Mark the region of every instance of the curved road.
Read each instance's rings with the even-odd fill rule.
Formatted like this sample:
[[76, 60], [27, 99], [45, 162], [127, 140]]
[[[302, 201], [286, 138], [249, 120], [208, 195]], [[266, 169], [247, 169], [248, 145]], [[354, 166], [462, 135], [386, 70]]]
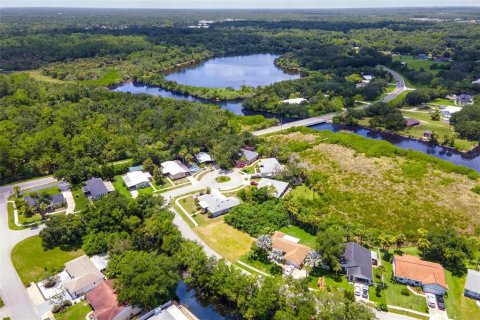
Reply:
[[384, 102], [388, 102], [394, 99], [404, 91], [408, 90], [407, 89], [405, 82], [403, 78], [400, 74], [393, 70], [384, 66], [382, 66], [383, 69], [388, 72], [392, 75], [396, 82], [396, 86], [394, 90], [385, 97], [384, 97], [382, 101]]
[[[35, 320], [40, 318], [21, 281], [12, 263], [10, 255], [13, 248], [17, 243], [29, 237], [38, 235], [42, 227], [36, 229], [10, 230], [8, 226], [7, 198], [12, 194], [14, 185], [10, 185], [0, 187], [0, 295], [5, 305], [0, 311], [0, 318], [9, 317], [14, 320]], [[26, 189], [36, 187], [58, 181], [51, 177], [47, 177], [17, 184], [22, 189]]]

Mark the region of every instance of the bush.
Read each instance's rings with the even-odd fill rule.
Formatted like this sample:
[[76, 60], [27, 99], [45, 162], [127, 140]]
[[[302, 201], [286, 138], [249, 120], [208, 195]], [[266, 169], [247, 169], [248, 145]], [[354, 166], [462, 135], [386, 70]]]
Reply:
[[379, 297], [381, 296], [381, 290], [382, 290], [381, 286], [376, 286], [375, 289], [376, 296]]
[[58, 278], [57, 276], [53, 276], [49, 277], [45, 280], [44, 285], [47, 288], [51, 288], [55, 286], [57, 284]]
[[60, 312], [61, 310], [62, 312], [62, 307], [59, 305], [54, 305], [52, 309], [52, 313], [54, 313], [55, 314]]
[[406, 296], [410, 296], [410, 292], [409, 291], [407, 288], [403, 288], [401, 291], [401, 295]]
[[277, 264], [273, 264], [271, 268], [270, 269], [270, 273], [273, 275], [278, 275], [282, 274], [283, 269], [278, 265]]
[[377, 308], [378, 311], [381, 311], [388, 312], [388, 308], [386, 304], [384, 303], [379, 303], [376, 308]]

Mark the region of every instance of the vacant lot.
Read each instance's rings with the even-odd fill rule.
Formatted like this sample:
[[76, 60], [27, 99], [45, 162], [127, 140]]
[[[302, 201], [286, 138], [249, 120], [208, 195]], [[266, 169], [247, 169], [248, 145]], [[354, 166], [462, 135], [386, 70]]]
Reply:
[[[287, 150], [304, 150], [298, 153], [309, 172], [317, 171], [320, 178], [316, 189], [319, 199], [315, 199], [315, 209], [318, 215], [318, 219], [330, 216], [363, 224], [368, 227], [374, 227], [392, 232], [401, 232], [413, 236], [418, 228], [432, 229], [454, 227], [458, 230], [467, 233], [474, 233], [480, 231], [480, 220], [479, 216], [480, 196], [470, 190], [475, 186], [480, 184], [475, 178], [476, 174], [470, 171], [471, 180], [467, 175], [450, 172], [464, 170], [433, 158], [415, 153], [401, 150], [387, 143], [372, 140], [345, 133], [334, 133], [323, 131], [310, 131], [309, 133], [293, 132], [268, 136], [268, 143], [281, 145]], [[368, 152], [368, 156], [358, 151]]]
[[51, 250], [45, 250], [43, 249], [40, 236], [33, 236], [35, 237], [28, 238], [18, 243], [13, 249], [11, 255], [13, 263], [24, 285], [28, 285], [32, 281], [36, 282], [44, 278], [48, 272], [57, 272], [63, 269], [65, 263], [83, 254], [83, 250], [64, 251], [57, 247]]
[[395, 61], [401, 61], [406, 62], [407, 67], [411, 69], [413, 69], [419, 71], [422, 69], [427, 72], [432, 72], [430, 73], [437, 74], [440, 70], [438, 69], [433, 69], [435, 70], [430, 69], [430, 66], [434, 64], [440, 65], [444, 65], [449, 63], [447, 62], [437, 63], [432, 60], [422, 60], [412, 56], [397, 56], [392, 59]]
[[238, 260], [242, 256], [249, 252], [251, 245], [255, 240], [247, 234], [240, 231], [228, 225], [224, 222], [223, 217], [214, 220], [207, 224], [195, 228], [196, 233], [214, 250], [229, 261], [234, 262]]

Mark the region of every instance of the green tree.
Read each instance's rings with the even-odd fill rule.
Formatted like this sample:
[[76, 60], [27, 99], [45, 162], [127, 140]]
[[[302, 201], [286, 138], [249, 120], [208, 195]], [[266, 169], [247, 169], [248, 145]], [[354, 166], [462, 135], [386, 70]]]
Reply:
[[322, 256], [322, 262], [336, 272], [341, 271], [340, 259], [344, 252], [345, 248], [344, 237], [341, 230], [335, 227], [330, 227], [323, 231], [319, 232], [317, 235], [315, 250]]

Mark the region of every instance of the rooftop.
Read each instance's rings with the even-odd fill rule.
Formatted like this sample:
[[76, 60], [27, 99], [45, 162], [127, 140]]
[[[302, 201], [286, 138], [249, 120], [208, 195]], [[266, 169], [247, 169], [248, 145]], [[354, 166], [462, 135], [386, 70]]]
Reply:
[[141, 183], [149, 183], [150, 179], [152, 178], [151, 174], [147, 172], [137, 171], [131, 171], [133, 172], [128, 172], [126, 175], [122, 176], [122, 178], [128, 188], [135, 186]]
[[257, 152], [245, 149], [242, 149], [242, 152], [247, 161], [250, 161], [258, 157], [260, 155]]
[[184, 164], [177, 160], [173, 160], [175, 161], [168, 161], [161, 163], [162, 169], [163, 174], [175, 175], [179, 173], [186, 173], [190, 172], [189, 170]]
[[183, 306], [173, 303], [167, 307], [160, 310], [155, 310], [155, 314], [152, 316], [147, 319], [149, 320], [198, 320], [198, 318], [196, 317], [190, 312], [183, 307]]
[[65, 283], [65, 288], [72, 293], [84, 288], [86, 286], [91, 283], [101, 281], [104, 277], [104, 276], [90, 259], [87, 255], [83, 255], [73, 260], [65, 263], [67, 273], [69, 274], [72, 280]]
[[100, 178], [92, 178], [86, 181], [86, 185], [88, 189], [93, 197], [98, 196], [100, 196], [108, 193], [109, 192], [102, 179]]
[[424, 284], [437, 284], [448, 290], [448, 286], [446, 282], [445, 271], [441, 265], [437, 263], [425, 261], [415, 256], [408, 255], [398, 256], [397, 255], [394, 257], [395, 267], [395, 276], [399, 277], [413, 280], [420, 281]]
[[372, 256], [370, 250], [354, 242], [350, 242], [346, 244], [344, 253], [342, 257], [344, 261], [343, 261], [342, 265], [346, 268], [348, 276], [359, 277], [373, 281]]
[[210, 194], [202, 195], [198, 197], [199, 205], [204, 209], [206, 209], [213, 214], [219, 212], [232, 208], [240, 204], [240, 202], [237, 198], [233, 197], [226, 197], [217, 190], [213, 188]]
[[260, 173], [263, 175], [266, 174], [266, 175], [270, 175], [281, 170], [282, 170], [283, 166], [278, 162], [276, 158], [267, 158], [265, 159], [261, 159], [258, 164]]
[[272, 237], [272, 248], [280, 250], [285, 253], [284, 254], [285, 259], [293, 262], [298, 265], [301, 265], [304, 261], [307, 255], [311, 250], [308, 246], [303, 245], [293, 241], [292, 240], [297, 238], [291, 237], [277, 230]]
[[476, 293], [480, 293], [480, 272], [474, 270], [468, 269], [468, 271], [465, 285], [465, 289]]
[[195, 156], [198, 163], [212, 162], [213, 160], [211, 156], [208, 153], [204, 152], [200, 152]]
[[96, 320], [110, 320], [114, 318], [117, 314], [125, 308], [125, 306], [119, 305], [117, 301], [117, 296], [113, 288], [113, 279], [104, 281], [94, 289], [86, 295], [87, 300], [94, 310], [93, 314], [94, 314]]
[[282, 181], [271, 179], [266, 178], [262, 178], [258, 183], [257, 187], [260, 188], [264, 187], [273, 186], [275, 189], [276, 193], [276, 197], [280, 197], [287, 189], [288, 187], [288, 183]]
[[308, 100], [304, 98], [293, 98], [291, 99], [287, 99], [282, 101], [283, 103], [292, 104], [299, 104]]

